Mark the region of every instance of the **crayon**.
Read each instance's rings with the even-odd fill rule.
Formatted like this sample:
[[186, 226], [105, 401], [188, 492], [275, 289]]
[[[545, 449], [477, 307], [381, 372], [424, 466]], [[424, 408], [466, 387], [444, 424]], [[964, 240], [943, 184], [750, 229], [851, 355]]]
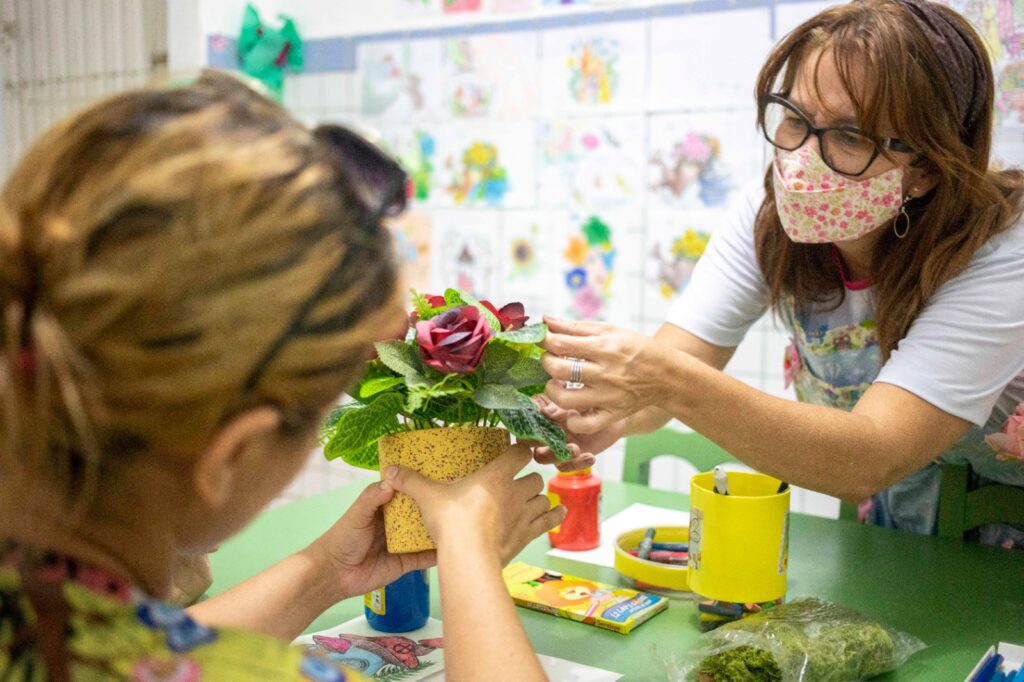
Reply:
[[689, 547], [688, 543], [664, 542], [652, 542], [652, 550], [659, 550], [677, 552], [688, 552]]
[[652, 550], [653, 539], [656, 532], [654, 528], [649, 528], [646, 532], [644, 537], [640, 543], [638, 550], [638, 557], [647, 560]]
[[[646, 560], [661, 563], [683, 565], [688, 563], [688, 552], [672, 552], [657, 550], [652, 550]], [[630, 555], [639, 557], [640, 549], [635, 549], [628, 552]]]

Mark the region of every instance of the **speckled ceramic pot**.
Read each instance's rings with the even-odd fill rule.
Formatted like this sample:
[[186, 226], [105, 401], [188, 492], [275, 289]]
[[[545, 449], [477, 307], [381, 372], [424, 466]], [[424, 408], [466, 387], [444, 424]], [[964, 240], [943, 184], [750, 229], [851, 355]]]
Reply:
[[[510, 435], [504, 428], [460, 426], [454, 427], [408, 431], [383, 438], [379, 442], [379, 459], [382, 472], [392, 465], [399, 465], [412, 469], [433, 480], [450, 482], [463, 478], [479, 469], [502, 453], [510, 444]], [[416, 503], [406, 495], [399, 493], [383, 508], [388, 550], [393, 553], [409, 553], [436, 548], [427, 530]]]

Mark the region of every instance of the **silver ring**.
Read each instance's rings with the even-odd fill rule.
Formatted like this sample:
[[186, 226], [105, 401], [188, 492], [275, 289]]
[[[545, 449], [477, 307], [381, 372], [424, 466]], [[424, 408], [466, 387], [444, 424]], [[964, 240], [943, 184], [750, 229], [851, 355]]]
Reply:
[[578, 358], [568, 358], [570, 362], [569, 378], [565, 385], [568, 390], [578, 390], [586, 387], [582, 381], [582, 371], [585, 360]]

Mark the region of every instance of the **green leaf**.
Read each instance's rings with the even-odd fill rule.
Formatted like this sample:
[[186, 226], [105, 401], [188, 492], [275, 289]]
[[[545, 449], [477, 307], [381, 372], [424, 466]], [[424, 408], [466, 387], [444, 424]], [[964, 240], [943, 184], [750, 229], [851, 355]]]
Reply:
[[522, 357], [519, 351], [505, 344], [504, 343], [488, 343], [478, 372], [482, 374], [485, 383], [497, 383], [499, 378], [515, 365]]
[[429, 319], [434, 316], [433, 308], [425, 295], [418, 292], [414, 289], [410, 289], [412, 300], [412, 304], [419, 320], [424, 320]]
[[459, 291], [459, 295], [466, 305], [470, 305], [478, 309], [481, 314], [487, 320], [489, 325], [496, 334], [502, 331], [501, 323], [494, 314], [480, 303], [477, 299], [467, 292]]
[[336, 430], [338, 423], [345, 412], [355, 409], [361, 409], [363, 406], [357, 403], [346, 403], [348, 404], [338, 405], [331, 409], [331, 410], [321, 426], [319, 443], [324, 446], [333, 436]]
[[397, 386], [403, 385], [406, 382], [404, 377], [387, 376], [385, 377], [377, 377], [361, 383], [358, 389], [358, 397], [363, 399], [368, 398], [377, 394], [391, 389]]
[[498, 409], [497, 412], [502, 422], [509, 431], [518, 438], [537, 440], [548, 446], [560, 461], [568, 461], [572, 456], [567, 444], [564, 431], [557, 425], [542, 414], [533, 401], [528, 397], [517, 392], [518, 409]]
[[494, 338], [511, 343], [534, 344], [542, 342], [546, 337], [548, 329], [544, 322], [525, 326], [518, 330], [502, 332], [495, 334]]
[[420, 376], [422, 372], [420, 358], [415, 348], [403, 341], [395, 340], [374, 343], [381, 362], [391, 370], [405, 377], [414, 376]]
[[423, 384], [418, 384], [410, 386], [408, 398], [406, 404], [406, 409], [411, 412], [419, 411], [428, 400], [464, 393], [468, 395], [468, 389], [460, 385], [451, 386]]
[[444, 299], [449, 306], [458, 306], [465, 305], [467, 302], [463, 299], [461, 291], [451, 288], [447, 288], [444, 293]]
[[543, 367], [540, 360], [526, 357], [521, 359], [512, 367], [507, 372], [502, 383], [507, 383], [516, 387], [523, 387], [544, 384], [550, 379], [550, 376]]
[[473, 400], [482, 407], [489, 409], [509, 409], [514, 410], [519, 409], [518, 392], [513, 386], [502, 384], [484, 384], [475, 391], [473, 395]]
[[[354, 406], [342, 412], [334, 427], [334, 433], [323, 449], [328, 460], [339, 458], [351, 465], [364, 468], [373, 468], [376, 464], [376, 443], [383, 436], [398, 430], [399, 426], [397, 417], [404, 403], [402, 395], [397, 392], [383, 395], [373, 402], [364, 406]], [[374, 451], [371, 458], [369, 449], [372, 445]]]

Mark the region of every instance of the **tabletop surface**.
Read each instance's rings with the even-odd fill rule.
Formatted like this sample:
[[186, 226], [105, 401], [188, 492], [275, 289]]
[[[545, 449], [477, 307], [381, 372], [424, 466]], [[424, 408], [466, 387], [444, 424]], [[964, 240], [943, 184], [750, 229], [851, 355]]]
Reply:
[[[922, 639], [929, 647], [911, 658], [901, 669], [878, 680], [962, 680], [989, 646], [1001, 640], [1024, 644], [1024, 553], [792, 513], [790, 533], [789, 598], [815, 596], [848, 606]], [[622, 673], [625, 680], [665, 680], [660, 658], [666, 652], [681, 654], [698, 646], [700, 634], [694, 601], [673, 598], [668, 609], [626, 636], [523, 608], [517, 610], [536, 651]], [[368, 482], [362, 481], [264, 512], [253, 523], [212, 555], [214, 583], [209, 593], [216, 594], [258, 572], [312, 541], [340, 516]], [[690, 508], [686, 495], [606, 480], [603, 485], [603, 514], [606, 518], [636, 502], [683, 510]], [[549, 543], [544, 535], [526, 547], [517, 559], [542, 567], [609, 583], [621, 582], [614, 569], [548, 556]], [[363, 614], [362, 598], [353, 598], [335, 605], [314, 622], [308, 631], [322, 630]], [[441, 617], [436, 569], [431, 569], [431, 608], [433, 617]]]

